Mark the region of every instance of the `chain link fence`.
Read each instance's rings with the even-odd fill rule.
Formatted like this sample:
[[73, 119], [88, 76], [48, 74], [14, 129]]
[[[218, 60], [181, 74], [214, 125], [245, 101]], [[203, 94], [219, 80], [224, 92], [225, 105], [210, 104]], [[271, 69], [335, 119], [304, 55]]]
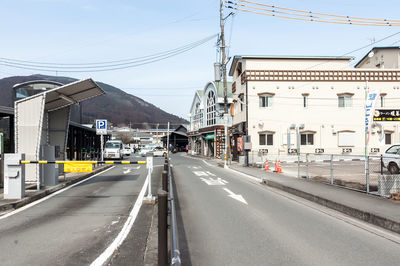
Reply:
[[269, 155], [258, 152], [249, 152], [249, 165], [255, 167], [264, 167], [267, 159], [271, 170], [275, 170], [275, 162], [280, 159], [283, 173], [292, 177], [301, 178], [343, 187], [359, 191], [370, 193], [377, 194], [383, 197], [392, 197], [400, 193], [400, 155], [391, 156], [381, 155], [371, 155], [366, 157], [362, 155], [330, 154], [308, 154], [286, 155]]

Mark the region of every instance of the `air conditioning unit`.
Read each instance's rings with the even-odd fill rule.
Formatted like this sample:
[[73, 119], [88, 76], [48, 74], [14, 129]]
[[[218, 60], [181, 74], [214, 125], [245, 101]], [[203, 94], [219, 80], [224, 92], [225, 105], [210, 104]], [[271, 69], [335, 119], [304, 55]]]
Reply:
[[297, 149], [288, 149], [288, 153], [291, 154], [297, 154]]
[[379, 153], [380, 151], [380, 149], [378, 148], [371, 148], [371, 153]]
[[342, 153], [351, 153], [352, 151], [352, 149], [350, 148], [343, 148], [342, 151]]
[[320, 148], [316, 148], [318, 149], [315, 149], [315, 153], [320, 153], [318, 154], [323, 153], [324, 153], [324, 149]]

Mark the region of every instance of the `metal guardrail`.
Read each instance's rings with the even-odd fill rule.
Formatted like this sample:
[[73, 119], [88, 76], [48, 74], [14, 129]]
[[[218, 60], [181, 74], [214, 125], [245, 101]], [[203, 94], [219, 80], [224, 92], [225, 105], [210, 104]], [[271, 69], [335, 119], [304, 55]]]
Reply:
[[[169, 264], [176, 266], [180, 266], [181, 264], [180, 254], [178, 240], [178, 231], [176, 218], [175, 201], [173, 189], [172, 178], [172, 173], [168, 157], [166, 157], [164, 165], [164, 169], [162, 173], [162, 187], [158, 193], [158, 266], [165, 266]], [[170, 249], [168, 246], [168, 229], [170, 229], [170, 240], [171, 238]], [[168, 215], [170, 215], [170, 226], [168, 226]], [[168, 250], [170, 250], [170, 257], [170, 261], [168, 258]], [[169, 206], [167, 205], [169, 200]]]
[[[170, 210], [171, 218], [171, 240], [172, 244], [171, 251], [171, 265], [177, 266], [181, 265], [180, 253], [179, 249], [178, 240], [178, 234], [176, 217], [175, 202], [174, 194], [173, 190], [172, 179], [171, 167], [168, 161], [168, 166], [169, 186]], [[167, 159], [168, 160], [168, 156]]]

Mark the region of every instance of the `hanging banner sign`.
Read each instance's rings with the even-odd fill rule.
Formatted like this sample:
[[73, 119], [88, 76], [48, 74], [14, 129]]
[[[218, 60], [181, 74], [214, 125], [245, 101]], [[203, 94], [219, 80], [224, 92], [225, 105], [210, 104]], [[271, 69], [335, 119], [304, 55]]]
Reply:
[[379, 97], [379, 90], [376, 90], [372, 92], [368, 92], [365, 109], [365, 130], [367, 137], [367, 144], [369, 143], [369, 139], [372, 125], [373, 119], [375, 112], [375, 108], [377, 101]]
[[373, 121], [400, 121], [400, 111], [399, 109], [395, 110], [391, 109], [392, 110], [382, 110], [376, 109], [378, 110], [375, 110]]

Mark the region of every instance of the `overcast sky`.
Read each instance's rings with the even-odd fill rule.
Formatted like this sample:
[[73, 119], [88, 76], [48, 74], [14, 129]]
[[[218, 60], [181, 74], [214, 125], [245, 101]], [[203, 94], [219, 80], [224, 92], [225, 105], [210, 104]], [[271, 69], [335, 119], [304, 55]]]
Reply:
[[[81, 63], [120, 60], [148, 55], [176, 48], [199, 40], [219, 32], [219, 0], [187, 0], [151, 1], [117, 0], [1, 0], [0, 9], [1, 40], [0, 45], [0, 57], [32, 61], [64, 63]], [[233, 19], [229, 18], [226, 25], [227, 42], [230, 47], [230, 55], [327, 55], [338, 56], [343, 54], [400, 31], [400, 27], [372, 27], [343, 25], [296, 21], [238, 12]], [[213, 79], [213, 64], [216, 59], [216, 39], [181, 55], [147, 65], [127, 69], [96, 73], [66, 73], [42, 72], [40, 74], [68, 76], [78, 78], [89, 77], [123, 89], [156, 105], [168, 112], [187, 118], [194, 91], [203, 88], [206, 83]], [[259, 2], [297, 9], [361, 17], [400, 19], [400, 4], [398, 0], [383, 0], [378, 2], [370, 0], [302, 1], [287, 0], [277, 1], [253, 0]], [[40, 71], [24, 70], [5, 66], [0, 63], [0, 77], [36, 74]], [[400, 34], [374, 46], [400, 45]], [[358, 61], [372, 47], [368, 47], [351, 55]]]

